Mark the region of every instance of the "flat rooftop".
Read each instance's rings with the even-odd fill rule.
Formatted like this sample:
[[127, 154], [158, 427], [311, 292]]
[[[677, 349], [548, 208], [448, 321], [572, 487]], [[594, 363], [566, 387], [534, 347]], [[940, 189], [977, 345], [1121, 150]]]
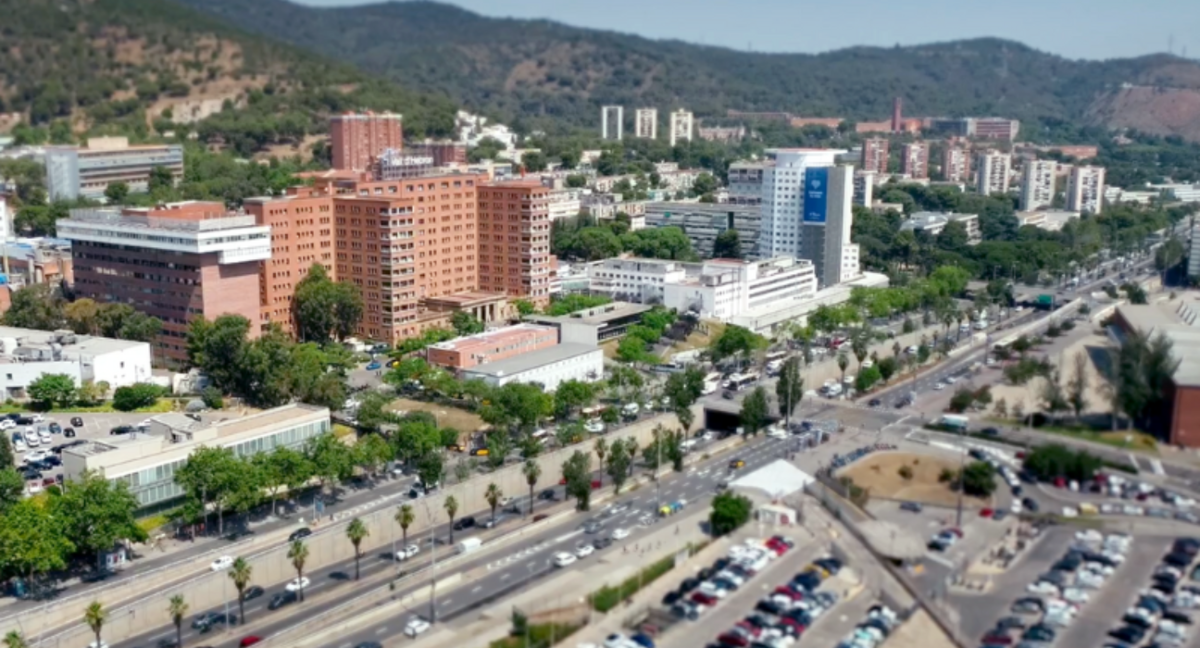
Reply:
[[58, 343], [61, 334], [65, 333], [73, 336], [75, 341], [70, 344], [63, 345], [62, 350], [68, 354], [75, 353], [92, 356], [122, 351], [149, 345], [144, 342], [122, 340], [111, 338], [75, 334], [70, 331], [57, 332], [5, 326], [0, 326], [0, 338], [16, 338], [20, 347], [37, 347], [50, 348], [51, 344]]
[[491, 349], [518, 341], [539, 333], [553, 333], [557, 336], [557, 331], [554, 327], [538, 325], [529, 323], [524, 323], [516, 325], [459, 338], [432, 345], [428, 348], [470, 354]]
[[1118, 314], [1135, 330], [1152, 337], [1162, 333], [1172, 342], [1172, 355], [1181, 362], [1172, 380], [1177, 386], [1200, 387], [1200, 300], [1181, 299], [1170, 301], [1162, 301], [1151, 304], [1137, 305], [1126, 304], [1117, 307]]
[[538, 322], [562, 323], [569, 322], [583, 323], [597, 325], [603, 325], [609, 322], [627, 317], [644, 313], [652, 310], [652, 306], [622, 302], [612, 302], [612, 303], [597, 307], [580, 311], [563, 316], [534, 315], [529, 317], [529, 321]]
[[592, 353], [602, 352], [600, 347], [574, 343], [567, 343], [522, 354], [518, 356], [482, 365], [464, 370], [463, 374], [472, 374], [493, 376], [498, 378], [524, 372], [557, 362], [574, 358]]

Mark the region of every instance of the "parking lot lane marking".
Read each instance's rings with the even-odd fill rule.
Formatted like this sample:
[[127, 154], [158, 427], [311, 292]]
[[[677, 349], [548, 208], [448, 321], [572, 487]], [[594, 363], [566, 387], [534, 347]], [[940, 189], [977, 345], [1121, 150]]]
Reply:
[[480, 585], [472, 589], [472, 593], [476, 593], [482, 590], [482, 586]]
[[375, 633], [377, 636], [382, 635], [387, 631], [387, 627], [381, 627], [377, 629], [376, 629]]
[[510, 577], [511, 573], [506, 572], [502, 574], [501, 573], [500, 580], [502, 581], [506, 580]]

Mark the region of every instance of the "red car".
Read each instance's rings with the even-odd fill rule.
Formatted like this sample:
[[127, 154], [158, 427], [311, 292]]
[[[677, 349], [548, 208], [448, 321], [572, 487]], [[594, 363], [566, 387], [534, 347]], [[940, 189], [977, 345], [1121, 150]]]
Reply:
[[985, 507], [980, 510], [980, 516], [984, 518], [992, 518], [994, 511], [990, 508]]
[[793, 589], [785, 585], [781, 585], [774, 590], [774, 593], [783, 595], [788, 597], [794, 601], [799, 601], [804, 599], [804, 594]]
[[720, 644], [737, 648], [743, 648], [749, 645], [749, 640], [747, 637], [735, 632], [729, 632], [719, 636], [717, 640]]
[[1011, 636], [1004, 634], [998, 634], [992, 633], [984, 636], [982, 640], [983, 645], [1010, 645], [1014, 642]]
[[806, 629], [805, 625], [790, 617], [785, 616], [780, 618], [780, 623], [794, 628], [798, 636], [802, 635]]
[[739, 630], [752, 637], [756, 638], [761, 635], [762, 629], [747, 620], [743, 619], [735, 624], [734, 630]]
[[771, 540], [773, 542], [777, 542], [783, 545], [786, 549], [790, 549], [794, 547], [795, 542], [788, 538], [781, 536], [777, 535], [772, 537]]
[[252, 635], [244, 638], [240, 641], [239, 646], [243, 648], [249, 646], [256, 644], [262, 641], [260, 637]]
[[692, 601], [706, 606], [711, 607], [717, 604], [718, 600], [716, 597], [698, 591], [693, 593], [690, 597]]

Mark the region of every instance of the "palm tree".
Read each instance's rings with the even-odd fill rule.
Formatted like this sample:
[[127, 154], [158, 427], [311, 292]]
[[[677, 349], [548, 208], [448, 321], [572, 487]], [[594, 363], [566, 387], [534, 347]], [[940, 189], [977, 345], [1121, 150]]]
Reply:
[[410, 526], [415, 520], [415, 511], [411, 505], [407, 504], [402, 504], [397, 510], [394, 517], [394, 521], [401, 527], [402, 533], [402, 543], [404, 548], [407, 549], [407, 533]]
[[849, 359], [846, 353], [843, 351], [837, 355], [837, 364], [840, 370], [842, 383], [844, 384], [846, 370], [849, 364]]
[[902, 347], [898, 341], [895, 341], [892, 347], [894, 357], [899, 358], [901, 354]]
[[529, 505], [528, 514], [532, 514], [534, 505], [534, 491], [541, 474], [541, 469], [539, 464], [533, 459], [529, 459], [525, 463], [522, 469], [523, 474], [529, 487]]
[[250, 582], [252, 574], [252, 567], [245, 559], [239, 556], [234, 561], [228, 573], [229, 576], [233, 582], [238, 593], [239, 616], [240, 622], [244, 624], [246, 620], [244, 611], [245, 591]]
[[866, 358], [868, 354], [870, 337], [870, 332], [865, 326], [854, 336], [851, 342], [851, 348], [859, 364], [859, 370], [861, 371], [863, 362]]
[[19, 632], [14, 629], [6, 634], [3, 640], [6, 648], [29, 648], [29, 644]]
[[489, 504], [491, 511], [491, 519], [493, 524], [495, 523], [496, 515], [496, 509], [503, 496], [502, 492], [495, 483], [489, 483], [485, 493], [485, 499]]
[[361, 542], [369, 535], [369, 531], [361, 519], [356, 517], [348, 525], [346, 531], [347, 536], [354, 548], [355, 560], [355, 580], [360, 579]]
[[176, 644], [178, 648], [182, 648], [183, 644], [182, 635], [182, 626], [189, 607], [182, 595], [177, 594], [170, 598], [168, 611], [176, 630], [177, 639]]
[[594, 445], [594, 451], [599, 458], [600, 474], [599, 478], [602, 484], [604, 471], [604, 462], [606, 454], [609, 452], [609, 448], [605, 439], [603, 437], [596, 439]]
[[309, 555], [309, 551], [307, 545], [301, 540], [298, 539], [291, 542], [287, 555], [297, 574], [297, 584], [301, 585], [298, 589], [300, 602], [304, 602], [304, 589], [302, 585], [304, 567]]
[[104, 609], [101, 603], [97, 601], [94, 601], [85, 609], [84, 620], [95, 635], [95, 643], [97, 647], [102, 645], [101, 633], [103, 626], [108, 618], [108, 611]]
[[452, 545], [454, 541], [453, 537], [454, 527], [454, 519], [458, 511], [458, 503], [456, 499], [453, 495], [448, 495], [444, 501], [444, 507], [449, 519], [449, 541]]

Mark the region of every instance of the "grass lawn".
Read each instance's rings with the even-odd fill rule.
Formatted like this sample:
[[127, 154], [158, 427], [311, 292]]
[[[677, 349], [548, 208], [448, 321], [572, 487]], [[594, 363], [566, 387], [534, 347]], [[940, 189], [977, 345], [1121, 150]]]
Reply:
[[708, 348], [714, 340], [720, 337], [725, 328], [725, 324], [715, 321], [706, 321], [702, 324], [708, 328], [708, 334], [703, 333], [698, 329], [688, 336], [685, 340], [674, 343], [668, 353], [664, 354], [664, 359], [668, 359], [676, 353], [698, 349]]
[[[1157, 441], [1152, 435], [1136, 430], [1101, 431], [1086, 427], [1042, 426], [1033, 429], [1043, 432], [1090, 441], [1124, 449], [1152, 452], [1157, 452]], [[1007, 419], [989, 418], [989, 420], [1001, 425], [1010, 426], [1016, 422]]]
[[[0, 414], [35, 412], [40, 412], [44, 414], [57, 413], [63, 414], [70, 413], [112, 413], [120, 411], [114, 409], [111, 402], [106, 402], [100, 405], [91, 406], [57, 407], [47, 411], [30, 409], [27, 404], [0, 405]], [[159, 398], [154, 405], [134, 410], [135, 413], [163, 413], [175, 411], [175, 399], [165, 398]]]
[[485, 426], [484, 422], [477, 414], [460, 409], [436, 403], [431, 403], [401, 398], [395, 400], [388, 406], [389, 410], [403, 412], [423, 411], [431, 413], [435, 416], [440, 427], [450, 427], [463, 432], [473, 432]]
[[[958, 493], [937, 480], [943, 469], [957, 470], [960, 462], [931, 456], [891, 452], [871, 455], [860, 460], [838, 473], [838, 477], [849, 477], [858, 486], [868, 490], [872, 496], [948, 506], [957, 505]], [[991, 505], [989, 500], [968, 496], [963, 499], [965, 506], [980, 507]], [[912, 471], [912, 479], [900, 477], [899, 468], [907, 465]]]

